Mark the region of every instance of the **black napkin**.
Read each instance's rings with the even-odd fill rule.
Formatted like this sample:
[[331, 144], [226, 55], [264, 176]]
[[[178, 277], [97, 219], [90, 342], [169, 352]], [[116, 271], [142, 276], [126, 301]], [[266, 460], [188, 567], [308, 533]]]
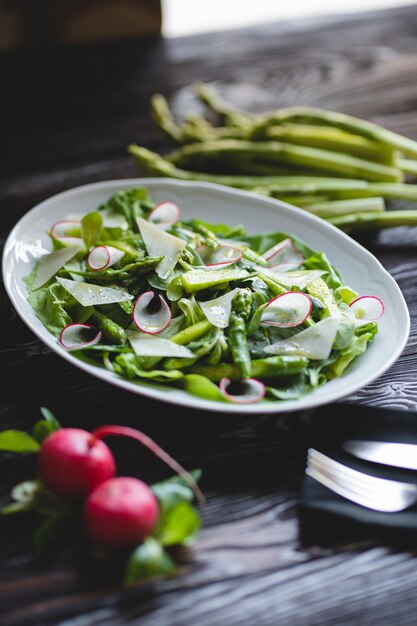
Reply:
[[[398, 409], [387, 409], [350, 404], [337, 404], [318, 409], [311, 415], [313, 432], [310, 446], [355, 469], [383, 478], [417, 484], [417, 471], [391, 467], [358, 459], [344, 450], [342, 446], [343, 442], [350, 439], [378, 441], [387, 441], [417, 444], [417, 412]], [[398, 543], [412, 543], [417, 546], [417, 504], [403, 511], [392, 513], [379, 512], [359, 506], [336, 494], [309, 477], [305, 476], [302, 485], [299, 502], [300, 528], [301, 537], [304, 543], [313, 544], [330, 545], [340, 542], [374, 539], [378, 537]]]

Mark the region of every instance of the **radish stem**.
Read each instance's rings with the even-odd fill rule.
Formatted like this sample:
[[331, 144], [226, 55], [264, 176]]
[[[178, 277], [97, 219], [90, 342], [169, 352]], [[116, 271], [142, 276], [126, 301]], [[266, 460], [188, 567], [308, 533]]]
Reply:
[[95, 440], [100, 440], [108, 436], [123, 436], [131, 438], [138, 441], [152, 452], [161, 460], [180, 476], [189, 486], [196, 496], [200, 503], [205, 503], [205, 499], [197, 483], [190, 473], [185, 470], [182, 466], [149, 437], [143, 433], [131, 427], [106, 425], [96, 429], [92, 433], [91, 446], [93, 446]]

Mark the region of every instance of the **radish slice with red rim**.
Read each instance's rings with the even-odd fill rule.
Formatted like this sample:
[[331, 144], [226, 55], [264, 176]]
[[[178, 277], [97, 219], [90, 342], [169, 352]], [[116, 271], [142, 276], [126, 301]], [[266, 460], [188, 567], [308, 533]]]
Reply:
[[168, 201], [164, 201], [157, 205], [151, 212], [148, 217], [148, 221], [150, 221], [161, 227], [167, 227], [173, 224], [179, 220], [180, 215], [180, 211], [178, 206], [172, 202]]
[[71, 323], [64, 328], [61, 332], [59, 338], [60, 343], [65, 349], [70, 350], [80, 349], [92, 346], [98, 343], [102, 337], [102, 333], [91, 325], [84, 323]]
[[207, 267], [224, 267], [235, 263], [241, 260], [243, 254], [242, 250], [232, 246], [220, 246], [215, 250], [212, 249], [206, 246], [200, 246], [195, 250], [199, 255]]
[[[264, 259], [268, 262], [269, 267], [274, 267], [279, 266], [286, 267], [287, 270], [297, 267], [304, 261], [302, 254], [296, 249], [291, 239], [285, 239], [271, 248], [262, 255]], [[284, 268], [282, 271], [286, 271]]]
[[222, 378], [219, 384], [220, 389], [223, 395], [231, 402], [239, 404], [249, 404], [258, 402], [264, 398], [266, 392], [265, 385], [257, 379], [251, 378], [240, 381], [233, 381], [228, 378]]
[[149, 334], [157, 334], [163, 331], [169, 324], [172, 318], [170, 307], [162, 296], [152, 291], [148, 291], [141, 295], [137, 300], [133, 309], [133, 321], [137, 328], [143, 332]]
[[91, 270], [96, 271], [105, 269], [115, 264], [123, 258], [124, 252], [116, 248], [109, 246], [101, 245], [93, 248], [88, 255], [87, 260], [87, 265]]
[[376, 296], [371, 296], [367, 295], [365, 296], [361, 296], [357, 298], [349, 305], [355, 314], [356, 318], [365, 321], [373, 321], [379, 319], [383, 315], [385, 307], [381, 299]]
[[308, 295], [302, 292], [288, 292], [279, 295], [273, 299], [266, 305], [261, 318], [261, 325], [265, 326], [288, 327], [294, 327], [303, 323], [311, 313], [313, 305], [312, 301]]
[[81, 222], [74, 220], [63, 220], [57, 222], [53, 224], [50, 230], [51, 237], [56, 240], [63, 241], [68, 241], [81, 240]]

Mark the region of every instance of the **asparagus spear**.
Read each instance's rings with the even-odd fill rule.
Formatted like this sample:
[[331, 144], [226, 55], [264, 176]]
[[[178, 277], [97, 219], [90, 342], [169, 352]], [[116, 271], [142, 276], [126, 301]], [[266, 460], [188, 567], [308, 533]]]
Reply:
[[156, 125], [172, 140], [177, 143], [182, 143], [182, 132], [180, 127], [176, 124], [166, 99], [160, 94], [154, 94], [151, 99], [151, 112], [152, 118]]
[[[364, 159], [384, 163], [390, 165], [394, 165], [394, 152], [391, 147], [339, 129], [325, 126], [320, 126], [297, 124], [287, 124], [283, 126], [273, 126], [266, 129], [266, 136], [271, 139], [276, 140], [335, 151], [345, 152]], [[398, 165], [398, 169], [403, 169]]]
[[351, 214], [330, 218], [328, 221], [342, 230], [348, 233], [358, 231], [372, 230], [384, 228], [389, 228], [399, 226], [417, 226], [417, 210], [401, 210], [397, 211], [360, 213]]
[[240, 373], [240, 378], [249, 378], [251, 375], [251, 362], [247, 337], [246, 326], [245, 322], [248, 318], [251, 312], [252, 292], [247, 289], [240, 289], [234, 297], [232, 303], [232, 307], [229, 320], [229, 340], [231, 352], [234, 364]]
[[185, 345], [202, 337], [212, 328], [212, 324], [207, 320], [203, 320], [193, 325], [188, 327], [181, 331], [170, 337], [170, 340], [179, 345]]
[[304, 207], [305, 210], [325, 219], [345, 215], [361, 212], [381, 212], [385, 210], [385, 206], [383, 198], [376, 197], [376, 198], [353, 199], [332, 201], [313, 203]]
[[253, 142], [241, 140], [219, 140], [219, 141], [191, 144], [187, 145], [168, 155], [167, 160], [176, 165], [182, 166], [191, 162], [197, 158], [216, 158], [220, 156], [232, 154], [261, 158], [269, 161], [304, 167], [313, 170], [325, 171], [338, 174], [350, 178], [361, 178], [372, 181], [398, 182], [403, 179], [400, 170], [378, 163], [374, 163], [345, 154], [320, 149], [294, 145], [272, 141], [266, 142]]
[[[304, 370], [307, 366], [309, 361], [306, 357], [296, 356], [276, 356], [251, 361], [251, 372], [253, 377], [260, 378], [268, 378], [280, 376], [286, 376], [298, 373]], [[235, 380], [241, 380], [241, 374], [239, 368], [232, 364], [222, 363], [214, 366], [210, 365], [195, 365], [190, 367], [189, 372], [205, 376], [211, 380], [216, 382], [225, 377]]]
[[[278, 186], [285, 183], [289, 188], [291, 194], [294, 188], [298, 190], [300, 185], [320, 182], [321, 181], [329, 181], [333, 182], [331, 178], [322, 178], [311, 176], [249, 176], [219, 175], [188, 171], [178, 168], [161, 156], [145, 148], [132, 144], [128, 146], [128, 152], [134, 157], [136, 161], [147, 173], [151, 175], [175, 178], [183, 180], [194, 180], [211, 182], [228, 186], [247, 189], [260, 188], [272, 186]], [[350, 182], [343, 179], [334, 179], [339, 181], [338, 184], [348, 188]], [[354, 187], [367, 185], [365, 181], [353, 181]]]
[[97, 327], [109, 341], [113, 342], [118, 345], [124, 345], [127, 340], [127, 335], [125, 329], [105, 315], [95, 309], [90, 319]]
[[417, 177], [417, 160], [409, 159], [397, 158], [396, 161], [396, 166], [402, 171], [406, 174], [408, 174], [414, 177]]
[[208, 85], [201, 83], [194, 84], [194, 91], [197, 96], [206, 106], [219, 115], [222, 120], [229, 126], [235, 127], [239, 127], [244, 129], [248, 129], [252, 127], [252, 121], [255, 116], [243, 111], [241, 111], [231, 106], [218, 97], [214, 91]]
[[314, 108], [304, 107], [289, 107], [291, 108], [281, 109], [265, 116], [253, 127], [253, 138], [261, 138], [265, 136], [269, 127], [290, 122], [295, 123], [331, 126], [368, 139], [384, 144], [400, 151], [410, 156], [417, 157], [417, 142], [380, 126], [371, 122], [341, 113]]
[[145, 148], [133, 144], [128, 147], [128, 151], [133, 155], [139, 165], [143, 167], [149, 174], [186, 180], [200, 180], [245, 189], [254, 189], [258, 192], [278, 198], [288, 194], [302, 196], [308, 194], [326, 195], [335, 199], [376, 197], [389, 198], [396, 198], [417, 201], [417, 185], [396, 183], [383, 183], [369, 182], [362, 180], [308, 176], [226, 176], [186, 171], [176, 167], [159, 155]]
[[333, 199], [378, 197], [387, 198], [396, 198], [414, 201], [417, 201], [417, 185], [408, 184], [372, 183], [357, 180], [329, 179], [325, 180], [317, 178], [317, 182], [312, 181], [303, 183], [301, 179], [298, 185], [295, 179], [293, 183], [284, 181], [275, 185], [267, 185], [263, 188], [263, 192], [274, 197], [279, 197], [285, 194], [301, 195], [308, 194], [325, 194]]

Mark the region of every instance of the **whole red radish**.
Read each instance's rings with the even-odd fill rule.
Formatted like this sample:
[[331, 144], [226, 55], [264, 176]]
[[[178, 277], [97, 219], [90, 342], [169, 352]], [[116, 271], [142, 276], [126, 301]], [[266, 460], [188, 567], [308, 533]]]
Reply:
[[176, 461], [148, 436], [137, 430], [127, 427], [115, 425], [106, 425], [98, 428], [91, 433], [78, 428], [64, 428], [51, 433], [42, 444], [38, 459], [39, 472], [42, 483], [51, 490], [62, 496], [72, 498], [81, 498], [86, 496], [96, 487], [105, 481], [115, 476], [116, 471], [114, 458], [110, 450], [102, 440], [103, 437], [116, 435], [134, 439], [143, 445], [181, 476], [194, 491], [199, 500], [203, 502], [204, 498], [194, 478]]
[[132, 547], [143, 541], [144, 538], [152, 532], [158, 522], [159, 508], [156, 497], [148, 486], [140, 480], [130, 477], [119, 477], [107, 480], [96, 488], [87, 499], [84, 512], [84, 518], [87, 532], [91, 540], [100, 545], [113, 548]]
[[76, 428], [65, 428], [54, 431], [46, 438], [41, 447], [38, 457], [39, 472], [42, 483], [48, 488], [60, 495], [71, 498], [81, 498], [86, 496], [98, 485], [115, 476], [116, 471], [114, 458], [109, 448], [104, 442], [93, 438], [90, 432]]

